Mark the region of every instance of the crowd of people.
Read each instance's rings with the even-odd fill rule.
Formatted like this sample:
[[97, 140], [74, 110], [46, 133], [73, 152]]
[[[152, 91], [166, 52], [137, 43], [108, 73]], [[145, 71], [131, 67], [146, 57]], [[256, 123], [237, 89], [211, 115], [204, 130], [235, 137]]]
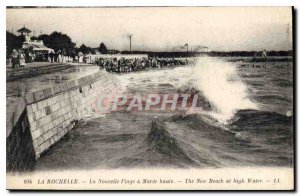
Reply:
[[35, 61], [46, 62], [62, 62], [62, 55], [60, 50], [56, 52], [52, 51], [48, 52], [50, 53], [46, 52], [37, 52], [36, 55]]
[[25, 54], [22, 50], [18, 50], [14, 49], [10, 57], [12, 58], [10, 58], [11, 60], [11, 64], [13, 69], [19, 67], [24, 67], [26, 65], [26, 61]]
[[60, 51], [54, 52], [55, 51], [46, 52], [48, 51], [36, 52], [31, 52], [27, 50], [20, 49], [18, 50], [14, 49], [11, 55], [9, 61], [10, 59], [11, 66], [13, 69], [16, 68], [21, 68], [25, 67], [26, 63], [37, 62], [52, 62], [50, 63], [59, 62], [72, 62], [74, 58], [70, 58], [72, 57], [62, 55]]
[[96, 59], [96, 64], [109, 72], [123, 73], [130, 72], [138, 71], [148, 69], [159, 68], [157, 69], [166, 68], [173, 68], [177, 66], [182, 66], [186, 65], [190, 63], [188, 59], [162, 58], [143, 58], [141, 59], [137, 58], [131, 59], [119, 58], [121, 59], [113, 58], [101, 58], [97, 60]]
[[[192, 62], [185, 58], [130, 58], [130, 59], [122, 57], [120, 58], [113, 57], [111, 58], [100, 58], [95, 61], [96, 64], [109, 72], [123, 73], [149, 69], [173, 68], [177, 66], [183, 66]], [[35, 62], [33, 61], [44, 62], [80, 62], [78, 58], [83, 57], [82, 60], [83, 63], [92, 63], [88, 62], [84, 55], [79, 55], [72, 57], [62, 55], [60, 51], [54, 52], [55, 51], [45, 52], [34, 52], [36, 53], [26, 51], [21, 49], [17, 50], [15, 49], [10, 56], [10, 61], [13, 69], [20, 67], [25, 67], [26, 63]]]

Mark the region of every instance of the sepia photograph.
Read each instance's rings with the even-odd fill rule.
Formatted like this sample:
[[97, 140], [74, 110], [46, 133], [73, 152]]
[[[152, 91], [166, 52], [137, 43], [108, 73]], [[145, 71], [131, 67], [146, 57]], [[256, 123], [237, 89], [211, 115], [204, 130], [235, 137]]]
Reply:
[[6, 189], [11, 190], [281, 190], [291, 191], [295, 189], [295, 103], [294, 20], [294, 7], [199, 7], [60, 7], [6, 6]]

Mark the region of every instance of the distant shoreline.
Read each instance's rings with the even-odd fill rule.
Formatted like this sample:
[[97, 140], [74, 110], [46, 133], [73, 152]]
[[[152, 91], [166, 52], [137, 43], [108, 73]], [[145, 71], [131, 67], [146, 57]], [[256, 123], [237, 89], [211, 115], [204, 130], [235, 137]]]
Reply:
[[[124, 54], [146, 54], [150, 57], [168, 58], [185, 57], [195, 57], [202, 56], [223, 57], [253, 57], [260, 58], [262, 55], [262, 51], [219, 51], [199, 52], [192, 52], [194, 51], [188, 52], [162, 52], [142, 51], [131, 51], [133, 52], [126, 51], [122, 51], [119, 53]], [[293, 52], [294, 51], [291, 50], [287, 51], [267, 51], [267, 55], [271, 57], [293, 57]]]

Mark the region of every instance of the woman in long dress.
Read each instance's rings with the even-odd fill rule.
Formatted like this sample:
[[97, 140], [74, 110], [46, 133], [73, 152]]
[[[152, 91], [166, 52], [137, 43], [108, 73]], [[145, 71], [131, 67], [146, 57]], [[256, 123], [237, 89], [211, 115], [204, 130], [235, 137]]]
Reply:
[[17, 50], [15, 49], [14, 49], [11, 55], [12, 65], [12, 67], [13, 69], [19, 65], [18, 58], [19, 55]]
[[25, 62], [25, 56], [23, 52], [21, 51], [19, 51], [19, 57], [20, 67], [25, 67], [26, 63]]

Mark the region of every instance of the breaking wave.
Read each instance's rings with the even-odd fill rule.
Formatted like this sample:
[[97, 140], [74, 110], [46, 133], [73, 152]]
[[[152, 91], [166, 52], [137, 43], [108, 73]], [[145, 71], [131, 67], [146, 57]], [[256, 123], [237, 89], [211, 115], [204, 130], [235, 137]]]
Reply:
[[186, 160], [188, 162], [192, 162], [192, 161], [181, 148], [177, 141], [170, 135], [165, 126], [162, 122], [161, 122], [154, 120], [151, 125], [151, 129], [145, 141], [150, 149], [158, 152], [165, 155], [165, 156], [177, 158], [182, 160]]
[[210, 103], [213, 107], [213, 111], [209, 113], [221, 122], [226, 123], [231, 119], [238, 110], [247, 109], [258, 109], [258, 106], [249, 98], [247, 86], [242, 82], [237, 73], [236, 67], [231, 63], [222, 61], [215, 58], [204, 57], [200, 58], [199, 57], [197, 62], [193, 68], [193, 73], [196, 79], [196, 85], [202, 92], [204, 96], [208, 99]]

